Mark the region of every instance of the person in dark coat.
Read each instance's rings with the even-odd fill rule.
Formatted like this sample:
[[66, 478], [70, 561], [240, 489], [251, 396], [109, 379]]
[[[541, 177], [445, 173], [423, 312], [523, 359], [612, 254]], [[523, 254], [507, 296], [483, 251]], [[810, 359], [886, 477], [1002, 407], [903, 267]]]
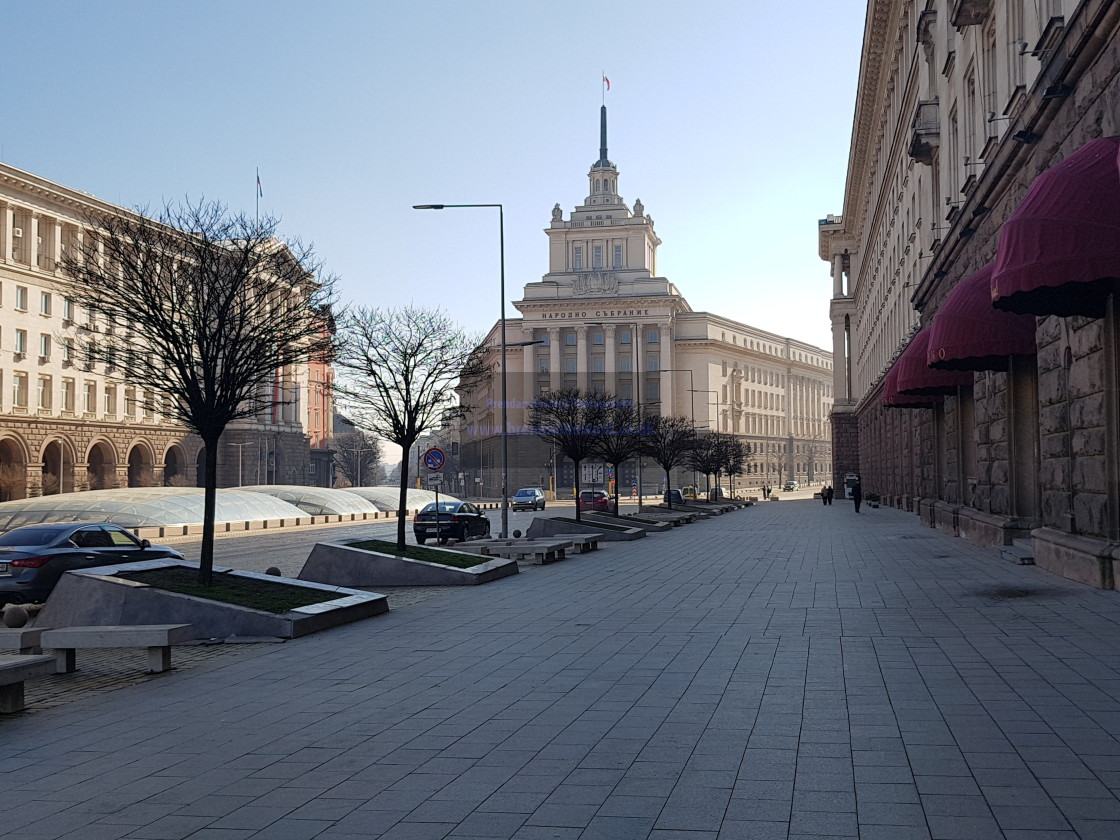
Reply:
[[862, 499], [862, 489], [861, 484], [857, 481], [851, 488], [851, 496], [854, 503], [854, 508], [856, 513], [859, 513]]
[[827, 487], [823, 487], [820, 494], [822, 499], [822, 504], [827, 506], [828, 502], [827, 491]]
[[825, 502], [826, 505], [832, 505], [833, 501], [834, 493], [833, 489], [831, 485], [830, 485], [825, 488], [824, 492]]

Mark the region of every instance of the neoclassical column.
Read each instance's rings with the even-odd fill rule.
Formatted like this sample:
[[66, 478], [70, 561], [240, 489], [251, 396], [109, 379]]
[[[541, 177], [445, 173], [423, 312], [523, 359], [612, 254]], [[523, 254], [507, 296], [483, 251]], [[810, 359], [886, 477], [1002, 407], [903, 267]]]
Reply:
[[587, 340], [588, 326], [579, 324], [576, 328], [577, 344], [577, 359], [576, 363], [577, 373], [577, 386], [581, 391], [585, 391], [588, 386], [588, 369], [589, 365], [588, 356], [588, 345]]
[[833, 354], [833, 394], [836, 401], [842, 400], [847, 401], [850, 395], [847, 393], [846, 332], [845, 316], [841, 313], [835, 313], [832, 320]]
[[604, 363], [605, 375], [605, 389], [611, 393], [617, 395], [617, 371], [615, 326], [611, 324], [603, 326], [605, 351]]
[[550, 358], [550, 390], [555, 391], [559, 390], [561, 381], [561, 360], [560, 327], [548, 327], [549, 338]]
[[[527, 425], [527, 405], [536, 397], [537, 355], [538, 345], [527, 345], [522, 348], [523, 354], [522, 366], [523, 370], [521, 378], [522, 386], [514, 393], [518, 394], [511, 399], [520, 401], [517, 409], [511, 416], [511, 424], [515, 426], [522, 426]], [[533, 341], [532, 329], [523, 329], [521, 341]]]
[[37, 212], [31, 213], [30, 228], [29, 232], [24, 231], [28, 244], [28, 264], [34, 268], [38, 268], [39, 238], [39, 230], [41, 214]]
[[60, 270], [59, 265], [62, 255], [62, 250], [63, 224], [62, 220], [55, 218], [51, 227], [51, 237], [52, 247], [51, 249], [52, 263], [49, 269], [57, 274]]
[[837, 254], [832, 256], [833, 297], [840, 297], [844, 296], [843, 279], [843, 254]]
[[0, 201], [0, 263], [5, 263], [9, 261], [11, 257], [12, 245], [12, 239], [13, 217], [11, 205], [4, 201]]
[[[677, 367], [672, 358], [671, 331], [671, 323], [667, 322], [660, 326], [659, 365], [660, 370], [670, 370]], [[671, 416], [677, 413], [675, 407], [673, 397], [673, 373], [666, 376], [660, 376], [659, 378], [663, 384], [663, 390], [660, 397], [662, 414]]]

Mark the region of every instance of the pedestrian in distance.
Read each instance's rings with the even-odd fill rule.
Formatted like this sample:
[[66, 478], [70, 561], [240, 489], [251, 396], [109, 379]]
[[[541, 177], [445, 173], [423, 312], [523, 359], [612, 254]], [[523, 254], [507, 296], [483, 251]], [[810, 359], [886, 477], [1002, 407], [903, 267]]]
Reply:
[[822, 505], [828, 506], [827, 488], [822, 486], [820, 494], [822, 501]]
[[834, 492], [833, 488], [830, 484], [826, 489], [826, 504], [830, 506], [833, 504]]
[[851, 486], [851, 495], [854, 505], [855, 512], [859, 514], [862, 498], [862, 489], [861, 484], [857, 481]]

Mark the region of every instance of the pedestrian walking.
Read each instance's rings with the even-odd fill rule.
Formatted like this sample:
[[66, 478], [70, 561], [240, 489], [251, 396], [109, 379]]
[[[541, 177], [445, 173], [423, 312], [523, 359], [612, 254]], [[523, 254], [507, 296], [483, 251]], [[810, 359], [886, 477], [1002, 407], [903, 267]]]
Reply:
[[822, 505], [828, 506], [827, 488], [822, 486], [822, 490], [821, 490], [820, 494], [822, 501]]
[[834, 495], [834, 489], [830, 484], [827, 488], [827, 503], [830, 507], [833, 503]]
[[854, 508], [856, 513], [859, 513], [862, 499], [862, 488], [860, 482], [856, 481], [851, 488], [851, 496], [854, 503]]

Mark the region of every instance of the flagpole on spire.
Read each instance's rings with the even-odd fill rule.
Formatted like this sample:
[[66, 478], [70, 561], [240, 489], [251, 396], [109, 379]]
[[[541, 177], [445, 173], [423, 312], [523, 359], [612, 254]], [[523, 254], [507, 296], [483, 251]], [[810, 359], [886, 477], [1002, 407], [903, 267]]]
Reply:
[[256, 208], [255, 219], [258, 224], [259, 222], [259, 200], [263, 194], [261, 182], [259, 174], [259, 165], [256, 169]]
[[602, 79], [601, 83], [602, 91], [602, 105], [606, 106], [605, 105], [605, 94], [610, 88], [610, 83], [609, 79], [605, 74], [605, 69], [602, 73]]

